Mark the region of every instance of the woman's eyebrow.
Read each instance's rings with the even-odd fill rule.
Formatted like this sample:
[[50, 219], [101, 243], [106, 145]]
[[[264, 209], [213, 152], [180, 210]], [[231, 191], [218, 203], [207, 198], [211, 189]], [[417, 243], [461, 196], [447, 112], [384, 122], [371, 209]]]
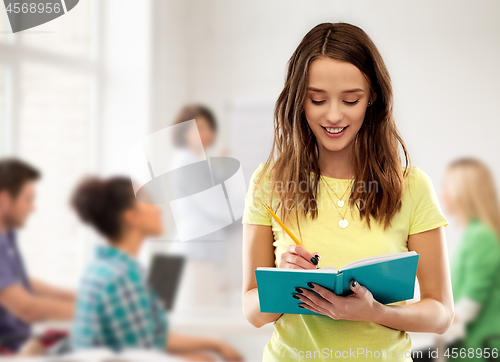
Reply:
[[[340, 93], [349, 93], [364, 92], [363, 89], [359, 88], [355, 88], [353, 89], [345, 90]], [[326, 91], [324, 90], [312, 87], [308, 87], [307, 90], [308, 90], [321, 93], [326, 93]]]

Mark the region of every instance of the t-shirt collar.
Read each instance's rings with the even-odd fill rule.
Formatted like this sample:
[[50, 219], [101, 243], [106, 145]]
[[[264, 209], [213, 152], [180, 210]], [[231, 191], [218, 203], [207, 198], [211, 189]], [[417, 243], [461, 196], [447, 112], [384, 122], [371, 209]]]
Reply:
[[116, 260], [124, 262], [128, 264], [132, 264], [136, 265], [137, 261], [131, 256], [125, 252], [111, 245], [99, 245], [96, 247], [95, 254], [98, 259]]
[[12, 242], [15, 242], [16, 238], [16, 233], [15, 229], [12, 228], [8, 230], [7, 233], [4, 233], [0, 231], [0, 244], [4, 244]]

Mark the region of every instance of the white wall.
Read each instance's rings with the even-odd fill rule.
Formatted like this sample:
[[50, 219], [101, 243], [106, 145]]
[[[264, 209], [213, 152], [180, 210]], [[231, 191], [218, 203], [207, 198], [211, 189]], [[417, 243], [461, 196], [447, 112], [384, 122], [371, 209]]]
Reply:
[[102, 103], [102, 121], [99, 132], [102, 157], [99, 170], [104, 174], [110, 174], [121, 173], [129, 176], [128, 161], [128, 150], [143, 137], [148, 136], [150, 129], [150, 106], [151, 86], [150, 82], [151, 42], [151, 4], [150, 0], [142, 1], [139, 7], [136, 1], [128, 0], [106, 0], [103, 4], [104, 17], [102, 33], [103, 41], [102, 46], [103, 64], [105, 75], [105, 88]]

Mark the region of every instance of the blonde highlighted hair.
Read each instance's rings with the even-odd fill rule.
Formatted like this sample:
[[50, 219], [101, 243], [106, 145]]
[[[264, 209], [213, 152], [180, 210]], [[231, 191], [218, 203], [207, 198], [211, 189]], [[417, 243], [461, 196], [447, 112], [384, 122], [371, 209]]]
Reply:
[[476, 218], [488, 225], [496, 234], [500, 241], [500, 206], [498, 196], [495, 185], [494, 179], [488, 167], [483, 162], [476, 158], [472, 157], [462, 157], [451, 162], [448, 167], [446, 172], [447, 187], [453, 203], [458, 212], [462, 214], [467, 221]]

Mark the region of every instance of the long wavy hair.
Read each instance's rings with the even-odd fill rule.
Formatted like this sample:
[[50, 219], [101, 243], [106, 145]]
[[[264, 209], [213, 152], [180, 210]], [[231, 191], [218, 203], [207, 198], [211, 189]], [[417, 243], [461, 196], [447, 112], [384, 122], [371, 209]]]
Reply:
[[487, 165], [475, 157], [462, 157], [451, 162], [448, 167], [446, 173], [447, 186], [454, 204], [462, 215], [468, 220], [475, 218], [480, 220], [491, 228], [496, 234], [500, 241], [500, 208], [498, 196], [493, 176]]
[[[350, 192], [349, 207], [356, 205], [360, 212], [361, 219], [365, 219], [370, 229], [370, 215], [379, 223], [384, 223], [384, 230], [391, 225], [391, 220], [401, 208], [405, 185], [405, 177], [409, 177], [411, 166], [409, 154], [396, 126], [393, 114], [393, 98], [391, 81], [388, 71], [380, 54], [373, 42], [363, 30], [356, 26], [346, 23], [320, 23], [307, 33], [289, 60], [284, 87], [275, 105], [274, 114], [274, 139], [271, 152], [262, 170], [257, 177], [258, 184], [269, 168], [269, 177], [272, 183], [268, 205], [272, 205], [273, 194], [279, 199], [278, 206], [281, 210], [281, 220], [289, 223], [291, 211], [302, 205], [302, 215], [315, 219], [318, 215], [317, 198], [320, 173], [318, 160], [319, 152], [317, 140], [310, 127], [305, 116], [304, 105], [307, 96], [308, 76], [310, 63], [315, 59], [328, 57], [353, 64], [362, 72], [369, 84], [372, 92], [378, 94], [375, 102], [367, 109], [363, 123], [355, 138], [352, 156], [355, 171], [353, 187], [363, 181], [365, 186], [372, 182], [378, 182], [379, 187], [368, 192], [359, 188], [352, 187]], [[298, 191], [290, 185], [301, 185], [301, 181], [313, 185], [304, 192]], [[406, 161], [406, 167], [402, 168], [399, 145], [401, 145]], [[359, 199], [364, 206], [360, 208], [357, 203]], [[295, 212], [297, 224], [300, 212]], [[289, 207], [286, 201], [294, 200]], [[276, 160], [272, 159], [276, 151]]]

